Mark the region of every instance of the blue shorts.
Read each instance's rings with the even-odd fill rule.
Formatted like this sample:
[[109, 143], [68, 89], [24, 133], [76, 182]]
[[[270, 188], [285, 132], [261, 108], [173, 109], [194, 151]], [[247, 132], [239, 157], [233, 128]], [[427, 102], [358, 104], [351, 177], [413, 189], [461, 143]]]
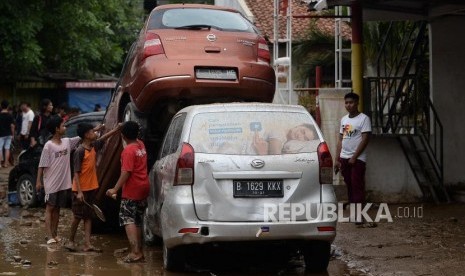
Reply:
[[0, 146], [1, 156], [2, 156], [1, 160], [4, 161], [3, 152], [3, 147], [5, 150], [9, 150], [11, 147], [12, 136], [11, 135], [9, 136], [0, 137]]

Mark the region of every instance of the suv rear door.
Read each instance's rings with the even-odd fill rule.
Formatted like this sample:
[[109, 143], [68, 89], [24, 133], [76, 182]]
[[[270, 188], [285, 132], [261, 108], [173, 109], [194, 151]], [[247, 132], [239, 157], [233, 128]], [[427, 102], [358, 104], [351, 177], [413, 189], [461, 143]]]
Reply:
[[168, 59], [184, 60], [193, 60], [198, 59], [205, 60], [222, 58], [220, 59], [237, 58], [244, 60], [257, 60], [257, 51], [258, 35], [252, 24], [248, 21], [239, 13], [225, 10], [192, 8], [174, 8], [154, 11], [148, 23], [147, 32], [153, 32], [160, 36], [164, 48], [165, 54]]

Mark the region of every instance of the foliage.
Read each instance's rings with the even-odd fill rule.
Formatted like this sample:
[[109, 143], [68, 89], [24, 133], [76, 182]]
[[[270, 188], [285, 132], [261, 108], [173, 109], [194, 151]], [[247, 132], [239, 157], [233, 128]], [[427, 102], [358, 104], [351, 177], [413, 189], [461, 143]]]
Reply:
[[[385, 22], [369, 21], [364, 24], [363, 29], [363, 38], [364, 36], [363, 46], [364, 56], [366, 61], [365, 64], [368, 67], [381, 66], [383, 70], [391, 70], [399, 64], [403, 50], [400, 48], [404, 45], [410, 45], [405, 39], [407, 34], [412, 31], [413, 22], [409, 21], [389, 22]], [[385, 44], [381, 55], [380, 55], [383, 45], [383, 41]]]
[[12, 0], [8, 1], [0, 1], [0, 77], [9, 77], [14, 74], [20, 76], [27, 73], [30, 70], [39, 70], [42, 66], [43, 53], [36, 36], [39, 31], [43, 27], [42, 18], [43, 3], [30, 3], [26, 0]]
[[[334, 58], [334, 36], [331, 34], [325, 33], [316, 27], [316, 19], [311, 22], [308, 33], [303, 41], [294, 45], [293, 50], [293, 62], [296, 69], [294, 81], [303, 82], [310, 76], [315, 75], [315, 68], [318, 66], [322, 66], [327, 69], [323, 71], [333, 71], [335, 61]], [[349, 41], [343, 41], [344, 47], [346, 48], [350, 48]]]
[[0, 4], [0, 39], [3, 43], [0, 47], [0, 69], [1, 77], [8, 80], [14, 80], [26, 75], [39, 75], [45, 72], [56, 72], [69, 73], [78, 77], [90, 77], [94, 72], [110, 74], [118, 72], [126, 51], [135, 38], [143, 20], [142, 13], [142, 6], [139, 1], [121, 0], [91, 0], [83, 1], [61, 0], [31, 1], [25, 0], [2, 0]]

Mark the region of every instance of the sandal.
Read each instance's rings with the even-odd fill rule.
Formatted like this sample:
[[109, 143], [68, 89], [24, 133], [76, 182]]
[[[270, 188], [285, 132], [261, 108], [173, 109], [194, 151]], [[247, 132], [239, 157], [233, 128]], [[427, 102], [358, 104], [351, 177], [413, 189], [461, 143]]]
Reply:
[[77, 250], [74, 244], [75, 243], [69, 242], [67, 242], [64, 246], [64, 248], [70, 251], [71, 252], [76, 252]]
[[145, 261], [145, 257], [143, 255], [137, 258], [133, 258], [128, 255], [124, 258], [123, 257], [123, 262], [128, 263], [138, 263], [143, 262]]
[[57, 240], [53, 238], [50, 239], [46, 241], [47, 245], [57, 244]]

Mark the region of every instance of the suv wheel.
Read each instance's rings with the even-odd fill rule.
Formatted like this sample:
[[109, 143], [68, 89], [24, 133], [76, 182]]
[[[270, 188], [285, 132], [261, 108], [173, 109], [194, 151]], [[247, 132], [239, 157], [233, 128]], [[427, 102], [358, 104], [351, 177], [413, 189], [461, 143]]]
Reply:
[[306, 266], [306, 270], [312, 272], [318, 272], [325, 271], [327, 268], [329, 263], [331, 246], [329, 242], [323, 241], [313, 241], [306, 243], [303, 249], [304, 260]]
[[20, 202], [21, 206], [28, 207], [33, 207], [36, 205], [37, 199], [35, 184], [35, 180], [33, 179], [32, 175], [28, 174], [24, 174], [19, 177], [17, 185], [17, 190], [19, 202]]
[[137, 109], [132, 102], [131, 102], [126, 105], [126, 106], [124, 110], [122, 121], [124, 122], [129, 121], [135, 121], [139, 124], [140, 128], [140, 138], [144, 138], [146, 133], [147, 123], [147, 121], [144, 115], [138, 111], [137, 110]]
[[123, 117], [123, 122], [135, 120], [134, 108], [132, 104], [133, 103], [128, 103], [125, 108], [124, 110]]
[[177, 247], [169, 249], [163, 243], [163, 264], [165, 269], [169, 271], [183, 271], [184, 269], [185, 254], [184, 249], [183, 247]]

